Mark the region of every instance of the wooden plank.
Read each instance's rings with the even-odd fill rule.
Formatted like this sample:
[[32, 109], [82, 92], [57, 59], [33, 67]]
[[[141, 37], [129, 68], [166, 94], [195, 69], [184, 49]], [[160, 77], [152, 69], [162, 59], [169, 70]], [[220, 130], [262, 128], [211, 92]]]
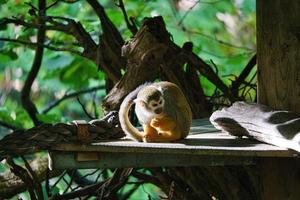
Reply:
[[246, 138], [239, 139], [226, 133], [223, 133], [218, 130], [211, 124], [207, 118], [201, 119], [194, 120], [191, 129], [190, 134], [186, 139], [171, 143], [142, 143], [133, 141], [129, 139], [125, 139], [106, 141], [90, 144], [58, 144], [52, 147], [53, 150], [66, 151], [96, 152], [113, 152], [142, 153], [162, 153], [169, 154], [206, 155], [242, 156], [271, 157], [291, 157], [295, 156], [293, 152], [286, 149], [262, 143]]
[[50, 154], [51, 161], [50, 166], [51, 169], [71, 169], [78, 168], [76, 169], [110, 168], [121, 168], [132, 167], [136, 168], [145, 167], [159, 167], [200, 166], [213, 166], [236, 165], [247, 165], [254, 164], [257, 158], [251, 157], [241, 157], [243, 158], [232, 156], [209, 156], [205, 155], [201, 156], [195, 155], [189, 155], [183, 154], [177, 155], [165, 153], [138, 153], [116, 152], [92, 152], [98, 154], [98, 161], [92, 160], [78, 161], [76, 158], [76, 152], [70, 152], [52, 151]]
[[[52, 161], [52, 168], [60, 169], [67, 168], [92, 168], [103, 167], [107, 168], [122, 167], [146, 167], [169, 166], [198, 166], [202, 165], [209, 166], [224, 165], [251, 164], [259, 157], [295, 157], [294, 152], [290, 151], [285, 148], [281, 148], [246, 138], [239, 139], [226, 133], [223, 133], [214, 128], [207, 118], [200, 120], [194, 120], [189, 136], [183, 140], [171, 143], [143, 143], [125, 139], [106, 141], [90, 144], [58, 144], [52, 147], [52, 151], [50, 153], [50, 157]], [[99, 159], [96, 161], [94, 155], [90, 161], [89, 158], [90, 153], [97, 154]], [[78, 156], [83, 159], [77, 160]]]
[[220, 134], [219, 136], [207, 134], [201, 135], [193, 135], [182, 141], [174, 143], [141, 143], [128, 140], [108, 141], [91, 144], [59, 144], [52, 148], [52, 150], [67, 151], [94, 152], [111, 152], [142, 153], [161, 153], [177, 155], [179, 154], [196, 155], [210, 155], [214, 156], [218, 155], [229, 156], [244, 156], [267, 157], [293, 157], [295, 156], [294, 152], [290, 151], [285, 148], [281, 148], [274, 146], [247, 139], [236, 139], [230, 135]]
[[289, 110], [300, 113], [300, 72], [299, 68], [300, 62], [300, 0], [257, 0], [257, 47], [258, 69], [258, 102], [269, 106], [275, 109], [285, 110]]

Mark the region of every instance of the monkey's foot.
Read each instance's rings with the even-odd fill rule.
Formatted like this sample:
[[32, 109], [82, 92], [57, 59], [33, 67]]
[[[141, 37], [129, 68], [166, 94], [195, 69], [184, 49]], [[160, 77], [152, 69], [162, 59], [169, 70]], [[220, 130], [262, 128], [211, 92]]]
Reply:
[[151, 143], [152, 142], [171, 142], [181, 139], [181, 137], [179, 133], [161, 132], [159, 132], [155, 135], [145, 135], [143, 138], [143, 142]]

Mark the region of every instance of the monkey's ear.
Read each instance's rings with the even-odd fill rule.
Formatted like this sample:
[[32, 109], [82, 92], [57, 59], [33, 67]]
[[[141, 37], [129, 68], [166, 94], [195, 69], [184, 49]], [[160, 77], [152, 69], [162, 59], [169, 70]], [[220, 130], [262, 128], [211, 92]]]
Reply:
[[137, 99], [134, 100], [135, 103], [142, 107], [145, 107], [145, 102], [142, 100], [137, 98]]

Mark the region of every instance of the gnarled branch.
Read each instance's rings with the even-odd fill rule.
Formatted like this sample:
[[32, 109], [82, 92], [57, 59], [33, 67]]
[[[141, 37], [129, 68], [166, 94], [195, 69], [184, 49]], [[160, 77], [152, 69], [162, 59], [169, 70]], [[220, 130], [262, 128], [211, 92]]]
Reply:
[[[37, 46], [35, 55], [33, 63], [30, 71], [27, 77], [21, 92], [21, 99], [22, 105], [24, 108], [28, 113], [35, 125], [37, 125], [41, 124], [37, 117], [38, 111], [36, 107], [30, 98], [30, 94], [32, 85], [40, 69], [43, 56], [44, 47], [42, 46]], [[38, 6], [39, 10], [38, 15], [38, 20], [41, 25], [38, 30], [37, 37], [37, 43], [43, 44], [45, 40], [45, 35], [46, 31], [43, 25], [45, 23], [40, 18], [46, 15], [46, 4], [45, 0], [39, 0]]]

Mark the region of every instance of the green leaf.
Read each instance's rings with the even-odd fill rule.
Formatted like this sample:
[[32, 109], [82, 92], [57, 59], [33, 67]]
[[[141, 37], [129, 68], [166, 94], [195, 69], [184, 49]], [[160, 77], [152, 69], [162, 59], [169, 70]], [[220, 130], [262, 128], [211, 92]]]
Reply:
[[243, 55], [239, 55], [241, 56], [237, 56], [229, 59], [223, 64], [225, 65], [227, 70], [226, 71], [225, 73], [236, 73], [242, 71], [242, 70], [245, 66], [248, 59], [248, 56]]
[[9, 123], [14, 121], [13, 120], [13, 119], [10, 115], [10, 113], [6, 107], [0, 107], [0, 119], [4, 121]]
[[31, 128], [33, 125], [33, 123], [27, 112], [22, 108], [19, 107], [15, 112], [16, 112], [16, 119], [14, 121], [15, 124], [18, 124], [18, 127], [27, 128]]
[[0, 54], [8, 56], [11, 60], [15, 60], [19, 57], [18, 56], [12, 49], [7, 50], [5, 49], [3, 50], [2, 51], [1, 49]]
[[7, 29], [7, 24], [1, 24], [1, 20], [0, 23], [0, 31], [3, 31]]
[[0, 62], [1, 60], [0, 65], [0, 69], [5, 68], [7, 63], [9, 63], [11, 60], [9, 56], [5, 55], [0, 53]]
[[52, 70], [53, 70], [65, 67], [71, 64], [75, 57], [68, 54], [65, 55], [56, 55], [52, 57], [46, 59], [44, 64], [47, 69]]
[[81, 59], [80, 60], [76, 59], [69, 66], [64, 68], [60, 74], [60, 80], [63, 82], [76, 88], [81, 88], [88, 85], [90, 79], [93, 78], [98, 78], [98, 74], [97, 69], [95, 63], [92, 62], [86, 59], [85, 60]]
[[59, 194], [60, 190], [57, 186], [53, 187], [52, 186], [52, 191], [51, 192], [52, 196], [57, 195], [55, 194]]
[[42, 115], [44, 114], [38, 114], [37, 117], [39, 120], [45, 123], [51, 123], [60, 122], [60, 116], [56, 114], [48, 114]]
[[254, 0], [245, 0], [244, 2], [243, 0], [242, 7], [242, 8], [244, 12], [255, 12], [256, 6], [256, 1]]
[[0, 4], [4, 4], [7, 3], [7, 0], [0, 0]]

